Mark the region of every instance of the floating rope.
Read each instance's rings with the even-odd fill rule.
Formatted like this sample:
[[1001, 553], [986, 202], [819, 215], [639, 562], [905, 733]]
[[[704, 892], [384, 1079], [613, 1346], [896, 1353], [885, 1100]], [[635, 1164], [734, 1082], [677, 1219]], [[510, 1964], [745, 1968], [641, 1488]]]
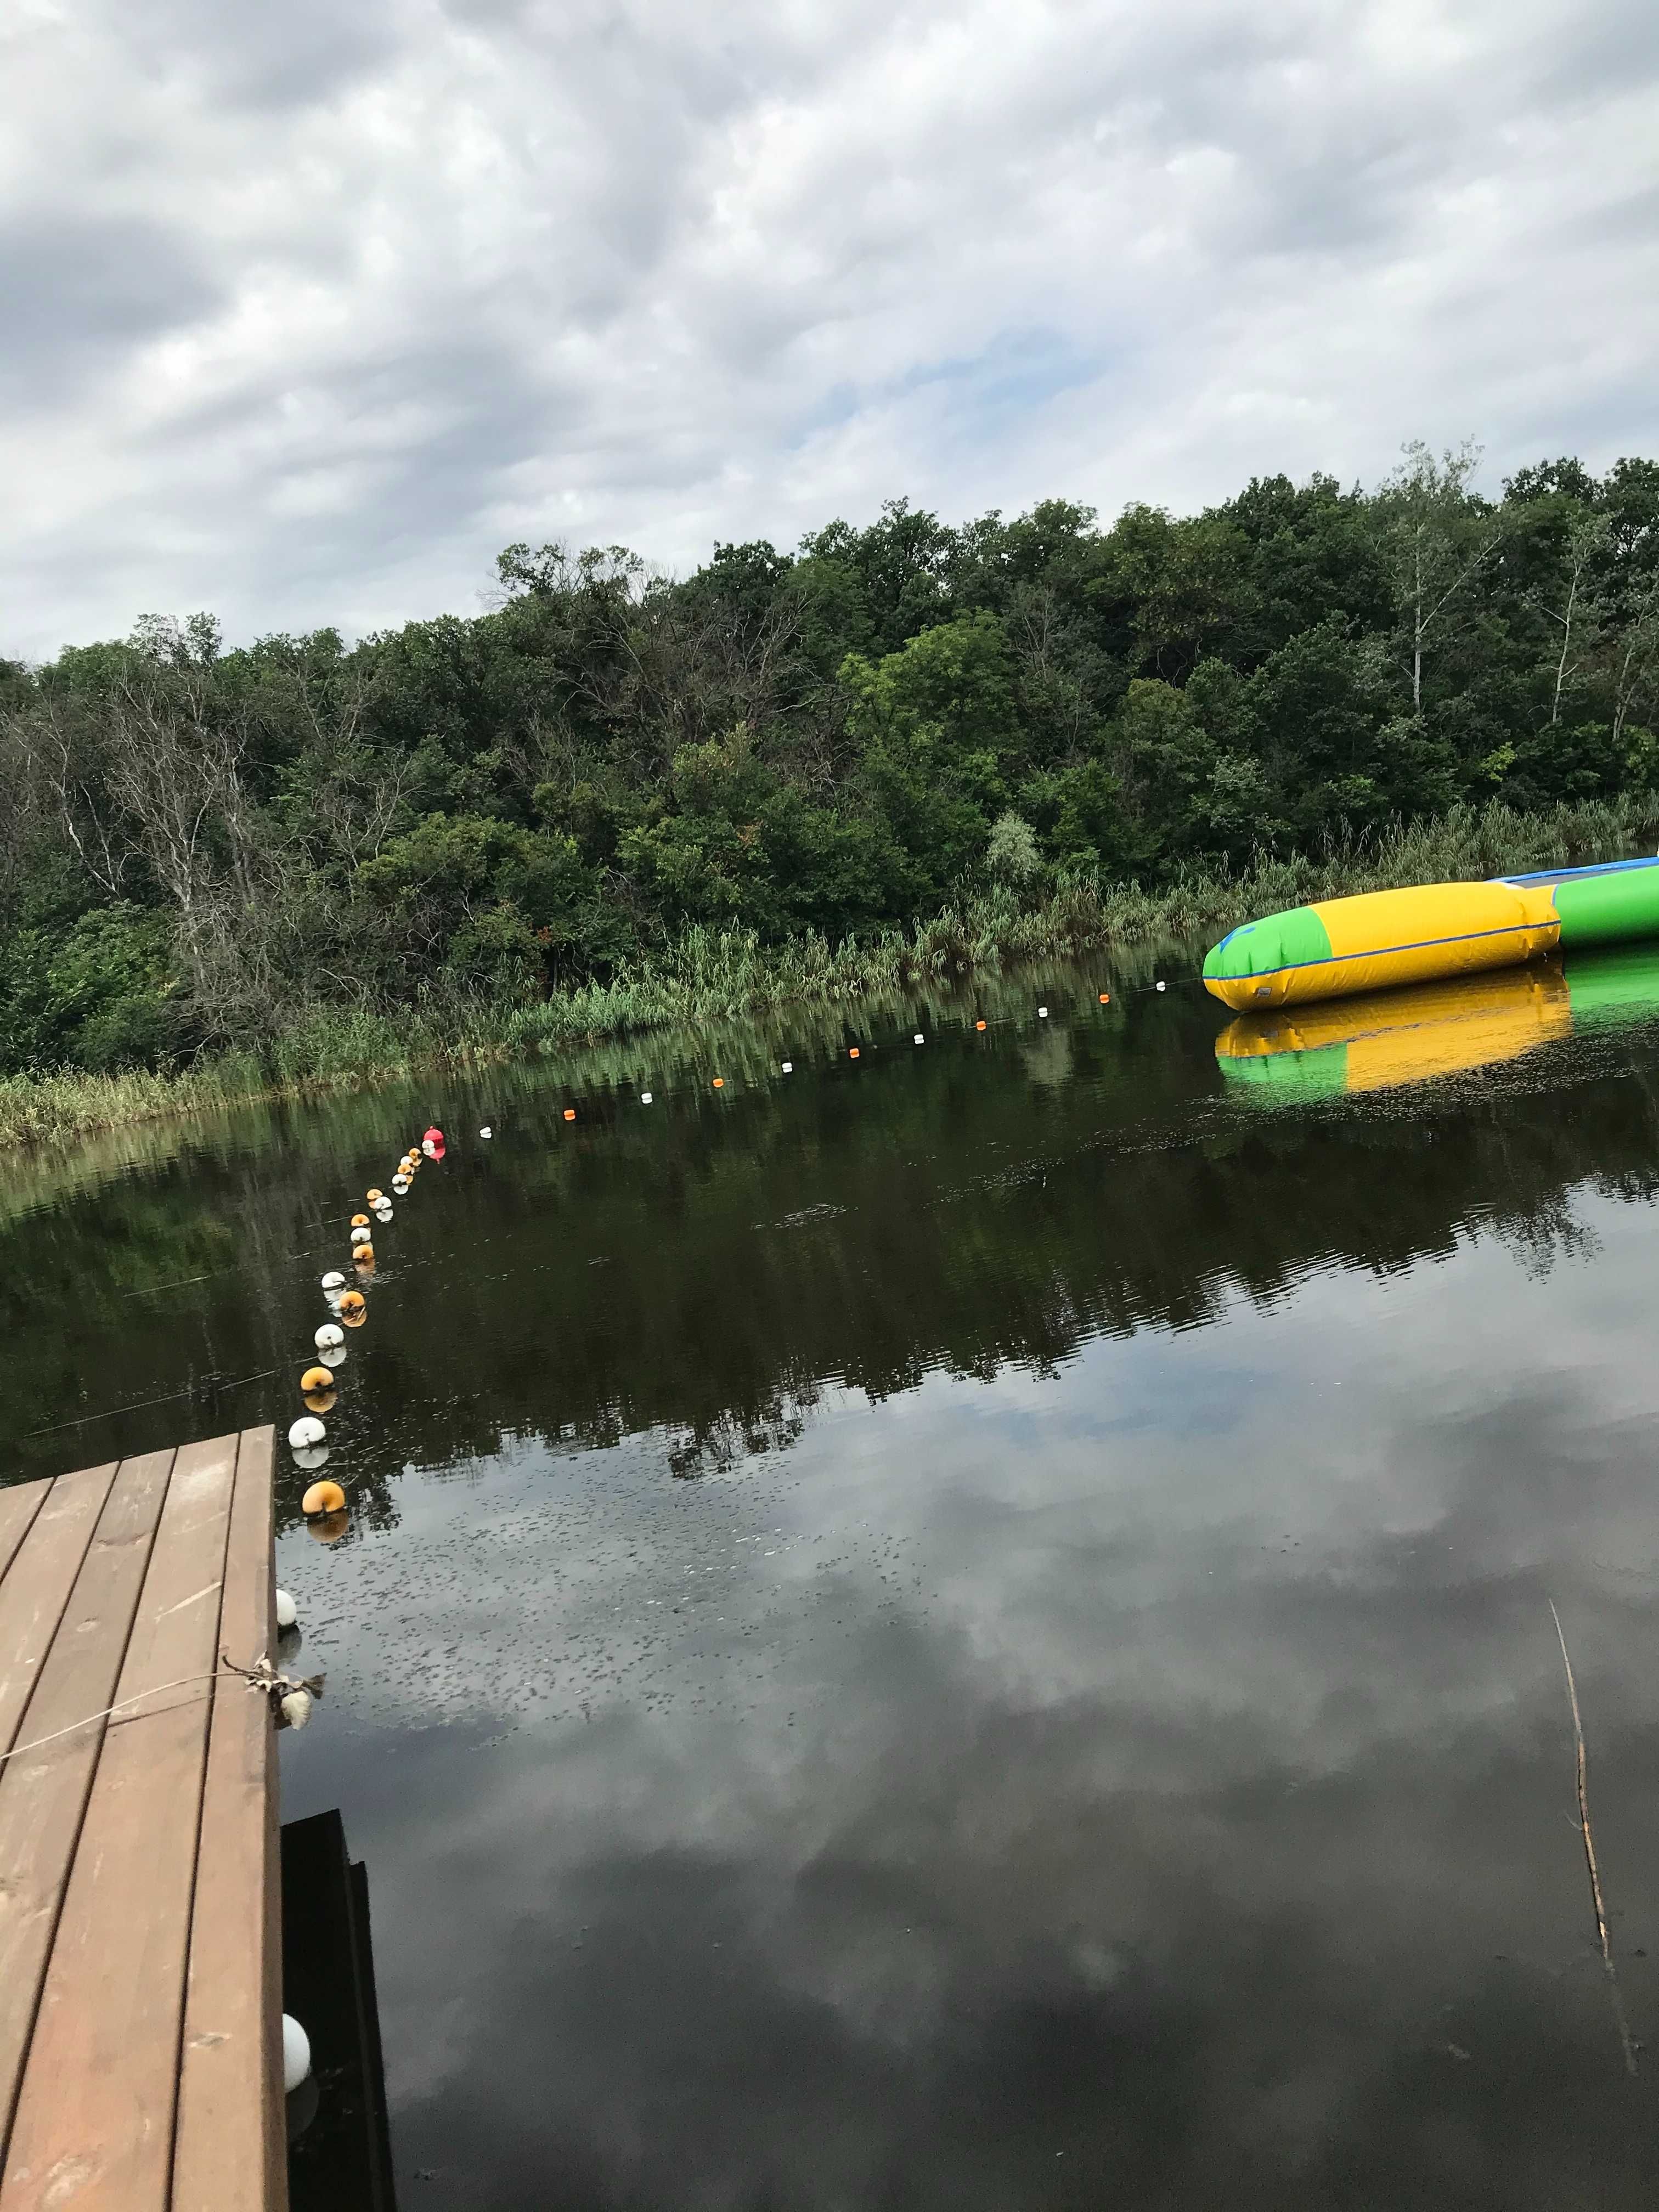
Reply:
[[254, 1381], [267, 1379], [277, 1370], [274, 1368], [236, 1378], [206, 1378], [146, 1401], [136, 1401], [36, 1429], [27, 1433], [32, 1437], [42, 1436], [112, 1418], [118, 1415], [188, 1397], [216, 1397]]

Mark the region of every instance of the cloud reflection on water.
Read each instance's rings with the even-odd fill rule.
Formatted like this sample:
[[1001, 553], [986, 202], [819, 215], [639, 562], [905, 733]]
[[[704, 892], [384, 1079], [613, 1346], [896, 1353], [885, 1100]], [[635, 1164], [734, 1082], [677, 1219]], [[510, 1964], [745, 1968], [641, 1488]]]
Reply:
[[[1322, 1270], [1263, 1313], [1237, 1299], [1215, 1328], [1091, 1343], [1048, 1382], [1018, 1370], [988, 1385], [939, 1373], [883, 1404], [846, 1392], [789, 1453], [691, 1488], [670, 1482], [648, 1442], [557, 1462], [530, 1449], [466, 1492], [410, 1482], [396, 1548], [362, 1547], [337, 1620], [318, 1626], [344, 1708], [307, 1792], [353, 1800], [395, 1966], [381, 1978], [399, 2148], [454, 2206], [969, 2206], [1227, 2203], [1635, 2203], [1652, 2169], [1645, 2089], [1626, 2085], [1600, 1980], [1571, 1809], [1571, 1739], [1545, 1592], [1563, 1606], [1591, 1728], [1599, 1839], [1638, 2034], [1659, 1999], [1649, 1973], [1659, 1641], [1647, 1571], [1659, 1542], [1643, 1446], [1655, 1409], [1641, 1304], [1649, 1259], [1645, 1207], [1584, 1200], [1600, 1251], [1540, 1279], [1486, 1239], [1401, 1277]], [[352, 1735], [398, 1729], [396, 1761], [357, 1771]]]

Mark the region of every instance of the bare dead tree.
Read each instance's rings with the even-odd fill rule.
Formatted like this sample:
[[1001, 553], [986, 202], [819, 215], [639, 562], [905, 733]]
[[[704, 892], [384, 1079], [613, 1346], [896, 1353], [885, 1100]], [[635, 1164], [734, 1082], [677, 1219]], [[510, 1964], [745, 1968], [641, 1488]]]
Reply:
[[1056, 593], [1047, 585], [1022, 586], [1014, 595], [1010, 628], [1025, 687], [1035, 702], [1062, 734], [1064, 751], [1073, 759], [1081, 757], [1093, 716], [1086, 690], [1065, 652], [1065, 625]]
[[7, 720], [8, 735], [27, 780], [45, 797], [58, 828], [88, 878], [112, 899], [124, 896], [132, 855], [119, 834], [114, 811], [96, 769], [99, 746], [85, 716], [68, 703], [46, 695]]
[[110, 791], [155, 880], [174, 908], [177, 946], [188, 979], [188, 1007], [205, 1036], [222, 1042], [267, 1036], [284, 995], [283, 964], [277, 957], [284, 916], [283, 890], [258, 811], [243, 775], [248, 732], [241, 719], [210, 712], [205, 674], [188, 668], [169, 672], [164, 682], [129, 676], [105, 702], [100, 734]]
[[1615, 742], [1620, 740], [1632, 712], [1659, 673], [1659, 576], [1653, 578], [1636, 597], [1618, 649], [1614, 675], [1614, 710], [1612, 727]]
[[1565, 687], [1600, 639], [1606, 617], [1605, 600], [1596, 588], [1596, 570], [1607, 548], [1611, 529], [1606, 518], [1587, 514], [1576, 517], [1569, 528], [1561, 603], [1556, 608], [1534, 601], [1561, 634], [1555, 669], [1549, 726], [1559, 726]]
[[1426, 445], [1419, 441], [1405, 447], [1406, 459], [1382, 489], [1394, 510], [1387, 541], [1397, 612], [1402, 625], [1411, 675], [1413, 714], [1421, 714], [1423, 671], [1425, 655], [1446, 629], [1455, 604], [1496, 553], [1503, 539], [1502, 526], [1479, 514], [1467, 488], [1480, 459], [1480, 449], [1471, 443], [1437, 459]]

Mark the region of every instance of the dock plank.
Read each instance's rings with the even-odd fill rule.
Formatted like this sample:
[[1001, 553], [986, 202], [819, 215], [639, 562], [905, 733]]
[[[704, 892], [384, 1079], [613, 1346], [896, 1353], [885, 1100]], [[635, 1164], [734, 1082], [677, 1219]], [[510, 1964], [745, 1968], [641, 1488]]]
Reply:
[[186, 1678], [211, 1674], [216, 1660], [238, 1440], [230, 1437], [180, 1449], [172, 1471], [116, 1698], [160, 1698], [112, 1721], [107, 1729], [48, 1965], [0, 2187], [0, 2212], [46, 2212], [71, 2203], [78, 2212], [127, 2212], [166, 2205], [170, 2185], [190, 1910], [194, 1885], [210, 1686]]
[[[47, 1487], [50, 1494], [38, 1504], [21, 1536], [11, 1562], [15, 1570], [0, 1581], [0, 1753], [9, 1753], [21, 1738], [21, 1723], [115, 1478], [116, 1466], [112, 1464], [62, 1478]], [[47, 1731], [31, 1728], [30, 1735]]]
[[3, 1581], [15, 1553], [24, 1539], [40, 1508], [52, 1487], [50, 1480], [0, 1488], [0, 1581]]
[[[9, 2142], [25, 2056], [28, 2052], [46, 1969], [106, 1727], [98, 1722], [9, 1760], [0, 1770], [0, 2164], [9, 2164]], [[27, 1710], [31, 1740], [66, 1729], [108, 1706], [113, 1700], [174, 1457], [170, 1450], [124, 1462], [114, 1476]]]
[[[269, 1700], [222, 1677], [214, 1687], [185, 2001], [173, 2185], [172, 2212], [285, 2212], [288, 2199], [281, 2050], [281, 1943], [277, 1848], [275, 1723]], [[276, 1650], [272, 1559], [272, 1431], [246, 1431], [240, 1440], [220, 1633], [221, 1647], [240, 1666]]]

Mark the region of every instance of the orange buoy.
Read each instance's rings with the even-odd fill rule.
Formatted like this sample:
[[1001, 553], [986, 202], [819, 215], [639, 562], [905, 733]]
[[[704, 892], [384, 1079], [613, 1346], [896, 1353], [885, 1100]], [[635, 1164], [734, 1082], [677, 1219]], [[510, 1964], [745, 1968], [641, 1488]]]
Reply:
[[1103, 992], [1099, 994], [1099, 1003], [1104, 1005], [1109, 1003], [1109, 993]]
[[713, 1081], [713, 1087], [717, 1088], [724, 1087], [724, 1079], [715, 1078]]
[[310, 1367], [302, 1373], [299, 1385], [302, 1393], [328, 1389], [334, 1387], [334, 1378], [331, 1370], [321, 1364]]
[[975, 1021], [975, 1028], [977, 1031], [984, 1031], [987, 1028], [987, 1022], [981, 1018]]
[[338, 1482], [325, 1480], [314, 1484], [305, 1492], [301, 1501], [301, 1511], [307, 1519], [344, 1510], [346, 1495]]
[[373, 1187], [366, 1193], [366, 1202], [372, 1206], [380, 1204], [384, 1197], [384, 1191], [380, 1187]]
[[361, 1291], [349, 1289], [341, 1294], [338, 1300], [337, 1310], [340, 1318], [348, 1327], [360, 1324], [366, 1313], [366, 1302]]
[[859, 1048], [849, 1048], [848, 1057], [856, 1060], [860, 1056], [860, 1051]]
[[375, 1257], [372, 1244], [365, 1242], [356, 1247], [352, 1255], [355, 1267], [361, 1272], [370, 1272], [375, 1267]]
[[563, 1119], [567, 1121], [574, 1121], [576, 1117], [575, 1109], [571, 1108], [568, 1108], [563, 1110]]
[[320, 1416], [331, 1411], [337, 1401], [337, 1393], [333, 1387], [307, 1391], [302, 1394], [302, 1401], [311, 1413]]
[[308, 1533], [314, 1540], [325, 1544], [332, 1544], [339, 1540], [349, 1530], [349, 1516], [343, 1510], [307, 1519], [306, 1524]]
[[349, 1225], [353, 1228], [367, 1228], [370, 1225], [368, 1214], [359, 1212], [351, 1217]]

